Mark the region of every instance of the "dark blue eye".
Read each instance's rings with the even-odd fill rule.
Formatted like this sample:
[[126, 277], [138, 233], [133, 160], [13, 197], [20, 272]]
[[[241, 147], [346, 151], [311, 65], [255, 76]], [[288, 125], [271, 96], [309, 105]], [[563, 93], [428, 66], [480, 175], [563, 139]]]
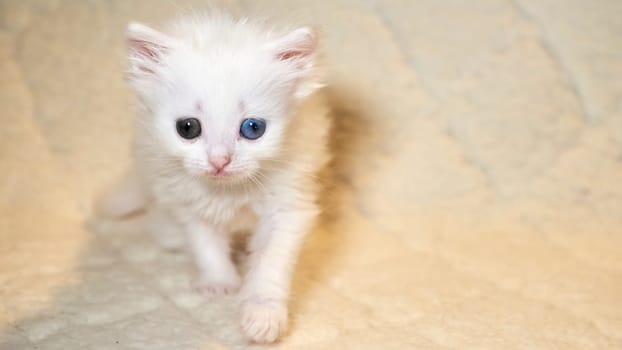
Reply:
[[249, 118], [242, 121], [240, 128], [240, 135], [247, 139], [253, 140], [257, 139], [263, 135], [265, 131], [266, 127], [266, 121], [259, 119]]

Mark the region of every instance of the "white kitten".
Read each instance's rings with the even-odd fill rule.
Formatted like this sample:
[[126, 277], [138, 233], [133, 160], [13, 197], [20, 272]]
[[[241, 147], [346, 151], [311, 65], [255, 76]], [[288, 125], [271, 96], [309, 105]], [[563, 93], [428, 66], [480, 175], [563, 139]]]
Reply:
[[[128, 26], [130, 79], [141, 105], [135, 136], [135, 170], [118, 192], [105, 198], [102, 206], [109, 215], [120, 216], [148, 207], [154, 231], [174, 231], [177, 226], [186, 232], [200, 271], [200, 288], [207, 293], [228, 293], [240, 290], [243, 328], [248, 337], [257, 342], [272, 342], [285, 331], [287, 322], [287, 304], [292, 270], [302, 241], [318, 212], [315, 202], [317, 190], [313, 174], [327, 163], [326, 141], [330, 125], [325, 105], [314, 91], [319, 86], [313, 80], [316, 39], [310, 28], [300, 28], [285, 34], [263, 29], [245, 20], [237, 21], [222, 15], [185, 19], [178, 22], [165, 34], [137, 23]], [[249, 270], [243, 282], [230, 258], [230, 240], [232, 232], [240, 230], [252, 231], [249, 243]], [[158, 232], [163, 236], [172, 232]]]

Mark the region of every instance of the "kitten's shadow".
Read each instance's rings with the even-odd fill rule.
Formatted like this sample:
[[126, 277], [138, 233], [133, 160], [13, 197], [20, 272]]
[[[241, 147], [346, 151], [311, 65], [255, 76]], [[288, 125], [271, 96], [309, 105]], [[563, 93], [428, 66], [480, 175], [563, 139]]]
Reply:
[[303, 246], [293, 278], [292, 287], [292, 298], [290, 304], [290, 313], [292, 317], [291, 329], [296, 329], [296, 317], [310, 300], [310, 296], [318, 285], [329, 284], [332, 272], [339, 268], [337, 259], [348, 238], [339, 233], [340, 228], [348, 226], [342, 223], [345, 207], [352, 205], [354, 173], [358, 162], [362, 159], [361, 155], [368, 151], [370, 140], [373, 119], [369, 111], [363, 111], [362, 94], [358, 94], [350, 88], [343, 88], [333, 85], [323, 90], [330, 108], [333, 122], [329, 143], [332, 159], [327, 168], [321, 173], [322, 189], [319, 201], [322, 211], [314, 230], [307, 238]]

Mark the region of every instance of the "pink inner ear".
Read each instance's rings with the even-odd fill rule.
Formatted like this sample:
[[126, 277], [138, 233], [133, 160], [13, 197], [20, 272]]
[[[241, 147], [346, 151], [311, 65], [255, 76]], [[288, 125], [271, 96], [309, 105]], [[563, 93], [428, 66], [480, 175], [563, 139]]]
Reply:
[[140, 55], [150, 59], [153, 61], [158, 61], [161, 55], [166, 52], [168, 48], [162, 45], [159, 45], [148, 41], [137, 39], [130, 38], [128, 41], [128, 45], [130, 49]]
[[[164, 49], [164, 47], [158, 46], [152, 43], [146, 41], [134, 39], [128, 39], [128, 45], [130, 50], [141, 56], [146, 58], [153, 62], [159, 62], [159, 55], [158, 50]], [[154, 71], [148, 68], [143, 65], [138, 67], [141, 71], [149, 73], [154, 73]]]
[[301, 50], [292, 50], [294, 51], [290, 51], [279, 53], [276, 57], [280, 60], [287, 60], [296, 57], [300, 57], [304, 56], [308, 54], [309, 53]]

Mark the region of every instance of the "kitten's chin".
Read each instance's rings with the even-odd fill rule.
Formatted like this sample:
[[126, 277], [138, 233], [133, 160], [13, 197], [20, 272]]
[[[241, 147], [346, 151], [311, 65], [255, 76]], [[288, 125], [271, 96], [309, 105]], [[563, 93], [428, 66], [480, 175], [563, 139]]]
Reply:
[[220, 172], [218, 173], [206, 173], [205, 176], [209, 181], [222, 182], [238, 181], [242, 176], [239, 174], [227, 172]]
[[235, 184], [243, 184], [247, 182], [252, 182], [252, 174], [245, 172], [228, 172], [224, 172], [214, 173], [205, 173], [203, 177], [208, 182], [212, 184], [224, 184], [228, 185]]

